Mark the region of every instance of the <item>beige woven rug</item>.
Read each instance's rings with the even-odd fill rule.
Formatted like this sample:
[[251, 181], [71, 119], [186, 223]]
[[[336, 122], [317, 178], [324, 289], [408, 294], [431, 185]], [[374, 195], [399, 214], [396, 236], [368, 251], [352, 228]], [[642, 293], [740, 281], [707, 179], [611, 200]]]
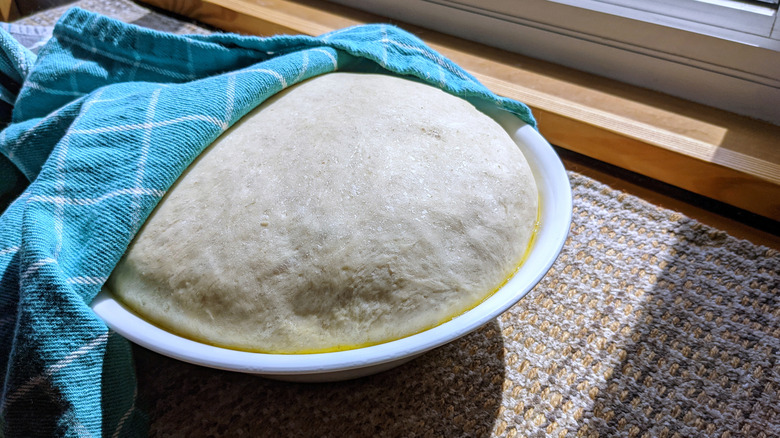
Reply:
[[[573, 225], [562, 254], [544, 280], [514, 308], [476, 332], [391, 371], [353, 381], [325, 384], [294, 384], [193, 366], [136, 347], [139, 394], [150, 416], [152, 436], [339, 437], [585, 437], [778, 437], [780, 428], [780, 253], [730, 237], [671, 211], [664, 210], [574, 173], [570, 173], [574, 199]], [[123, 1], [77, 1], [78, 6], [139, 24], [177, 32], [204, 32], [200, 28], [172, 20]], [[29, 24], [51, 24], [63, 10], [59, 9], [20, 21]]]

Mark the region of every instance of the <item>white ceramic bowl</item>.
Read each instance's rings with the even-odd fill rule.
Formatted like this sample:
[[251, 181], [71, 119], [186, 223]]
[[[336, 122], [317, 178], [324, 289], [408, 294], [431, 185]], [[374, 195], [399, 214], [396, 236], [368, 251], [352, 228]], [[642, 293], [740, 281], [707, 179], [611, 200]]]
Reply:
[[547, 141], [535, 130], [512, 115], [494, 108], [480, 108], [503, 126], [525, 154], [538, 185], [541, 212], [538, 232], [526, 261], [512, 278], [498, 291], [475, 308], [441, 325], [408, 337], [378, 345], [345, 351], [310, 354], [268, 354], [239, 351], [212, 346], [180, 337], [148, 323], [116, 301], [105, 289], [92, 301], [92, 309], [112, 329], [132, 342], [167, 356], [207, 367], [262, 375], [271, 378], [294, 381], [333, 381], [360, 377], [389, 369], [469, 333], [492, 320], [516, 303], [542, 279], [557, 257], [567, 236], [570, 225], [572, 205], [570, 185], [561, 161]]

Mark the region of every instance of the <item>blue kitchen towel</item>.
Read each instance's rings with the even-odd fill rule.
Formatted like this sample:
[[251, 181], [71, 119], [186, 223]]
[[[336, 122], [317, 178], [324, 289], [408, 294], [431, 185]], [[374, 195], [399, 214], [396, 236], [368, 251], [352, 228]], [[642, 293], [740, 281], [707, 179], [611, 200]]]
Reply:
[[0, 146], [1, 195], [7, 196], [21, 178], [27, 189], [11, 200], [0, 219], [0, 365], [3, 372], [0, 411], [1, 436], [136, 436], [145, 434], [145, 416], [138, 406], [130, 345], [93, 314], [89, 306], [146, 217], [176, 179], [200, 152], [237, 120], [273, 94], [308, 78], [337, 70], [383, 72], [415, 78], [465, 98], [489, 100], [535, 126], [530, 110], [523, 104], [494, 95], [459, 67], [433, 51], [412, 35], [390, 25], [366, 25], [344, 29], [316, 37], [300, 36], [250, 37], [227, 34], [180, 36], [147, 30], [75, 8], [64, 15], [37, 56], [21, 48], [0, 28], [0, 92], [10, 111], [3, 114]]

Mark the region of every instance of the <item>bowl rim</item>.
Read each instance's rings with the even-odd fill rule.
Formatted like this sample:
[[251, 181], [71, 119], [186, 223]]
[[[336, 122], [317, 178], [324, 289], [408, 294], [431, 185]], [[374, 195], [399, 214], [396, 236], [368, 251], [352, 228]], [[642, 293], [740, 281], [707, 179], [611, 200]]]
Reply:
[[498, 122], [523, 151], [530, 166], [538, 187], [540, 204], [540, 224], [527, 259], [517, 272], [499, 290], [472, 309], [438, 326], [400, 339], [366, 347], [334, 352], [298, 354], [275, 354], [240, 351], [210, 345], [185, 338], [164, 330], [146, 321], [113, 298], [110, 292], [104, 287], [91, 303], [91, 308], [109, 328], [132, 342], [163, 355], [191, 363], [218, 369], [271, 376], [300, 375], [340, 372], [390, 363], [413, 357], [462, 337], [497, 317], [519, 301], [545, 276], [557, 258], [567, 238], [571, 222], [572, 204], [571, 187], [562, 162], [552, 147], [535, 128], [525, 123], [516, 116], [498, 108], [494, 105], [476, 102], [475, 106]]

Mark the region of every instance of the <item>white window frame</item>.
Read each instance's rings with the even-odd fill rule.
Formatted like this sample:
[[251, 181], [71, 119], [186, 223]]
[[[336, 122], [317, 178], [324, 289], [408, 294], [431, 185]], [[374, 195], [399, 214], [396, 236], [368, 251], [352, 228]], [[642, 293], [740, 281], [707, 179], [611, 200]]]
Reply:
[[[698, 29], [717, 37], [720, 33], [718, 29], [726, 29], [748, 34], [770, 37], [776, 20], [776, 7], [771, 5], [733, 0], [597, 0], [589, 8], [631, 17], [640, 20], [646, 20], [653, 15], [667, 18], [667, 25], [683, 29]], [[576, 5], [576, 2], [569, 2], [557, 0], [563, 3]]]
[[[661, 0], [504, 0], [332, 0], [335, 2], [536, 58], [545, 60], [770, 122], [780, 125], [780, 23], [773, 7], [745, 6], [730, 0]], [[728, 10], [714, 2], [726, 3], [735, 7]], [[655, 10], [647, 5], [655, 2]]]

